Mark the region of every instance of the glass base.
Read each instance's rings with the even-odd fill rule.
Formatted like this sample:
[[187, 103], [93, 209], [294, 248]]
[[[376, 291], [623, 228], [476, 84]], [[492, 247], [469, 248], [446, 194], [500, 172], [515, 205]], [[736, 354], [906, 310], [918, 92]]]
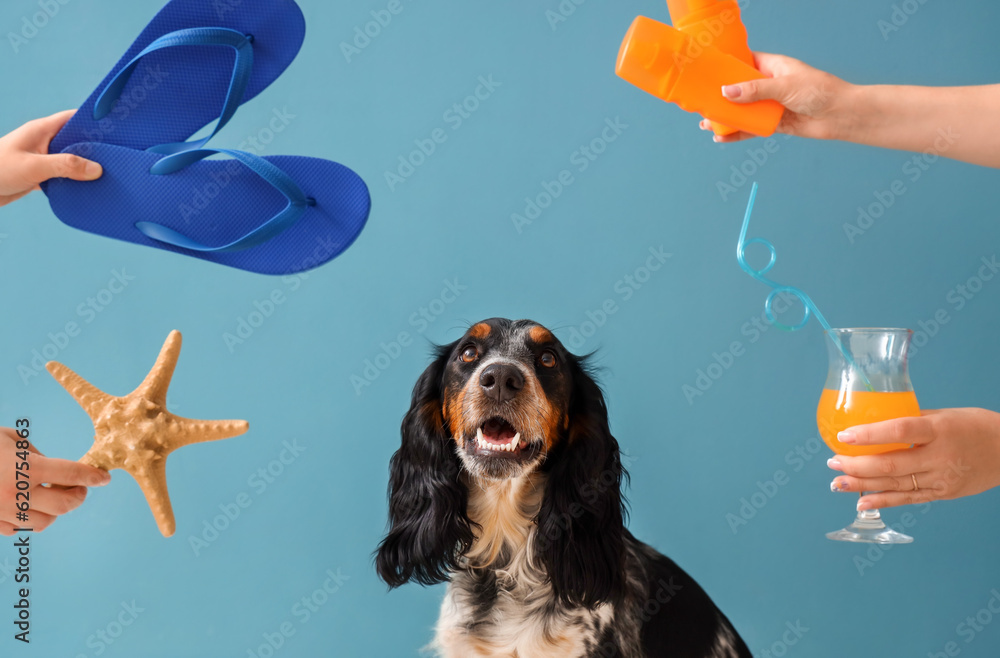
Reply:
[[912, 537], [888, 528], [882, 521], [876, 509], [869, 512], [861, 512], [855, 521], [844, 529], [826, 534], [827, 538], [832, 540], [865, 543], [892, 544], [902, 544], [914, 542]]

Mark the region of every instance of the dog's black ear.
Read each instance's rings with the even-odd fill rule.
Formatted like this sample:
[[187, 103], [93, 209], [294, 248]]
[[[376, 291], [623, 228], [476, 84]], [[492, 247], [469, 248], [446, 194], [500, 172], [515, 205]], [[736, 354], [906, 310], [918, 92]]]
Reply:
[[442, 378], [453, 344], [438, 348], [435, 360], [420, 377], [413, 390], [411, 406], [402, 423], [402, 444], [390, 461], [389, 506], [389, 529], [376, 552], [376, 567], [379, 575], [392, 589], [412, 580], [428, 585], [447, 580], [449, 570], [456, 569], [456, 560], [473, 542], [473, 533], [467, 514], [467, 489], [459, 479], [460, 462], [442, 415]]
[[544, 497], [537, 521], [535, 552], [546, 568], [555, 595], [563, 602], [591, 607], [600, 603], [620, 601], [624, 590], [625, 575], [624, 556], [624, 502], [621, 492], [622, 477], [628, 477], [621, 464], [618, 443], [610, 432], [606, 404], [601, 390], [588, 371], [583, 360], [575, 357], [569, 362], [573, 384], [569, 409], [568, 430], [547, 457], [544, 467], [548, 475]]

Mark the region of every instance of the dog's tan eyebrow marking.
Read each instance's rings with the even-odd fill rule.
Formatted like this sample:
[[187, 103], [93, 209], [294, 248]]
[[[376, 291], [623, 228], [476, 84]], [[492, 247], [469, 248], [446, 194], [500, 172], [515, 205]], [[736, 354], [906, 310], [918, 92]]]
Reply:
[[470, 328], [469, 335], [478, 339], [484, 339], [489, 336], [491, 329], [490, 325], [484, 322], [480, 322]]
[[536, 343], [543, 343], [552, 342], [554, 338], [553, 334], [547, 329], [540, 325], [533, 325], [528, 332], [529, 338]]

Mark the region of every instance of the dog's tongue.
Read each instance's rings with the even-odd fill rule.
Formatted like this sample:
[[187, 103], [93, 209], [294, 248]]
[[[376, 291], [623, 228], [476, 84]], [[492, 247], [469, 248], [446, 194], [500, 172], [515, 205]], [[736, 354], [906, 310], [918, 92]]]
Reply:
[[504, 443], [508, 442], [513, 438], [516, 433], [515, 429], [509, 423], [502, 419], [498, 418], [492, 418], [483, 425], [483, 434], [485, 438], [492, 441]]

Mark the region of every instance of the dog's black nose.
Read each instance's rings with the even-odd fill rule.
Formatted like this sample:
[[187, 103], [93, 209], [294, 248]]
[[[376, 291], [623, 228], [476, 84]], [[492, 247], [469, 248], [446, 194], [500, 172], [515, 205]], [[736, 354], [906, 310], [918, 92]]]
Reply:
[[487, 395], [502, 403], [513, 399], [524, 386], [524, 379], [520, 370], [515, 366], [496, 363], [485, 368], [480, 375], [480, 384]]

